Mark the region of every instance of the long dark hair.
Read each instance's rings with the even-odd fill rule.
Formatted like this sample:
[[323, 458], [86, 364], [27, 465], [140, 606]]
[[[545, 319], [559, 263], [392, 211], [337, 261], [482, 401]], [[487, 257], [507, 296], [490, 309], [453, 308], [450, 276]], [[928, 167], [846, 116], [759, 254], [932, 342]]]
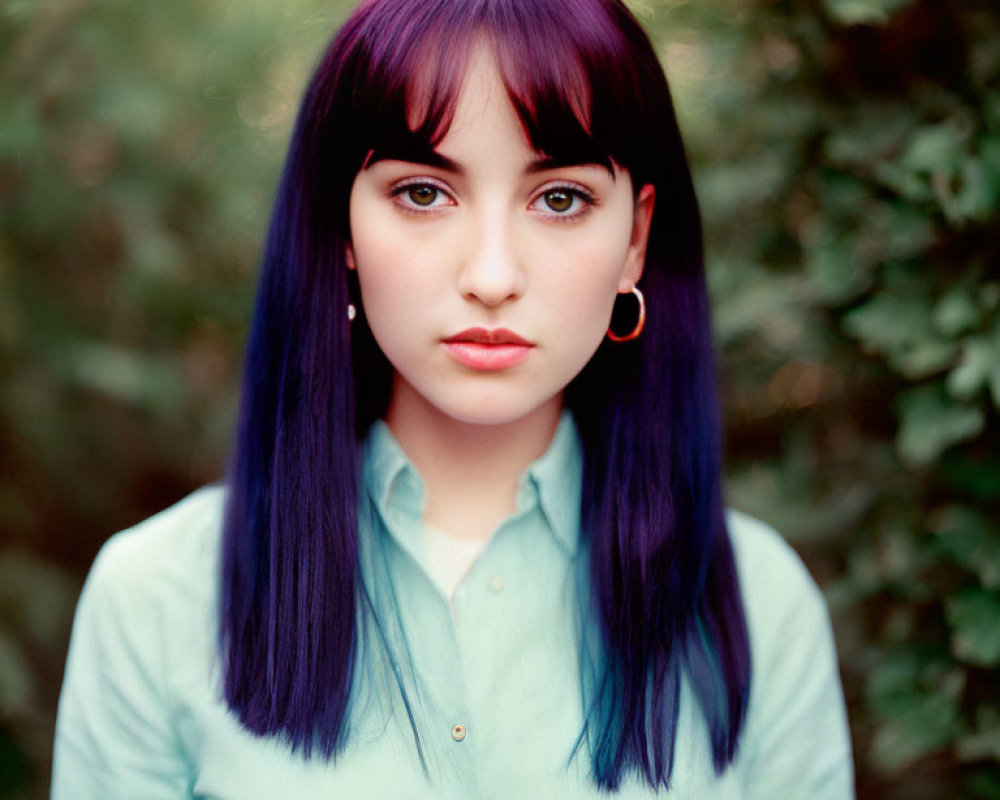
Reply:
[[649, 319], [641, 338], [629, 344], [604, 343], [566, 392], [584, 448], [582, 531], [589, 553], [591, 611], [601, 638], [596, 680], [590, 682], [579, 744], [587, 742], [597, 785], [614, 790], [626, 772], [637, 769], [652, 787], [669, 784], [682, 679], [688, 682], [708, 724], [715, 769], [721, 773], [734, 757], [748, 699], [750, 664], [746, 627], [720, 489], [720, 427], [698, 207], [666, 80], [647, 36], [621, 1], [609, 0], [368, 0], [351, 16], [327, 49], [302, 102], [271, 219], [246, 362], [239, 425], [230, 469], [224, 526], [220, 625], [225, 698], [244, 726], [258, 735], [280, 735], [305, 754], [335, 755], [346, 743], [360, 623], [365, 618], [358, 555], [358, 443], [386, 407], [392, 369], [373, 341], [362, 312], [351, 326], [344, 309], [357, 296], [345, 265], [350, 187], [369, 152], [431, 149], [448, 131], [470, 47], [488, 42], [518, 116], [535, 150], [574, 163], [617, 163], [630, 172], [634, 186], [655, 185], [656, 202], [642, 283]]

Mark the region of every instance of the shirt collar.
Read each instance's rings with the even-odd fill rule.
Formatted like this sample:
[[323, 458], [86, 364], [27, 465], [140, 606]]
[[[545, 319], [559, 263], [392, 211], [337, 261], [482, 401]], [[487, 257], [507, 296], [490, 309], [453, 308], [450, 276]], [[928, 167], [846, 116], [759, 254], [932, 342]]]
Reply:
[[[517, 512], [527, 510], [534, 502], [538, 503], [554, 535], [569, 556], [575, 555], [579, 545], [580, 511], [582, 475], [582, 447], [576, 425], [570, 412], [564, 409], [550, 445], [542, 455], [525, 469], [520, 478], [517, 499]], [[415, 521], [422, 519], [424, 500], [424, 482], [383, 420], [376, 420], [371, 427], [363, 449], [365, 487], [385, 519], [400, 513]]]

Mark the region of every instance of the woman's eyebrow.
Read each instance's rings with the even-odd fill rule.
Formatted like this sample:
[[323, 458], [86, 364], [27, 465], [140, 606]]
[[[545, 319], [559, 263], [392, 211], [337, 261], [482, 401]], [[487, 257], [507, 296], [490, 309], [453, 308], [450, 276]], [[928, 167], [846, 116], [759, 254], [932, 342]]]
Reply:
[[[408, 147], [398, 150], [371, 150], [361, 169], [366, 169], [379, 161], [391, 160], [438, 169], [461, 176], [467, 174], [467, 169], [460, 163], [431, 148], [421, 147]], [[606, 170], [613, 180], [616, 176], [611, 161], [593, 161], [585, 159], [562, 158], [545, 155], [540, 155], [525, 166], [524, 174], [531, 175], [555, 169], [575, 167], [586, 167]]]
[[400, 150], [374, 150], [370, 152], [361, 169], [366, 169], [379, 161], [388, 160], [399, 161], [416, 165], [434, 168], [460, 175], [464, 175], [466, 171], [462, 165], [432, 149], [420, 147], [420, 148], [408, 148]]
[[525, 174], [534, 174], [548, 170], [573, 167], [586, 167], [602, 169], [606, 170], [614, 181], [615, 173], [610, 160], [604, 161], [594, 161], [569, 158], [564, 158], [542, 155], [528, 164], [525, 169]]

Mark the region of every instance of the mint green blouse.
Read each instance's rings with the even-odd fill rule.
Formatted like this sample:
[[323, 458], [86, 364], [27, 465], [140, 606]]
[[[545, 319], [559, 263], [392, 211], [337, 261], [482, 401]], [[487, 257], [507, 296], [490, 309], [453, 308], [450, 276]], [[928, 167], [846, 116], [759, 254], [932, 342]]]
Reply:
[[[565, 413], [549, 449], [520, 476], [516, 512], [496, 530], [449, 603], [422, 565], [423, 481], [382, 422], [375, 424], [365, 444], [360, 542], [362, 572], [370, 601], [386, 624], [363, 626], [348, 746], [334, 761], [306, 760], [278, 739], [255, 737], [241, 727], [221, 697], [217, 626], [217, 583], [223, 488], [211, 485], [107, 542], [94, 563], [78, 605], [58, 715], [52, 782], [54, 800], [152, 800], [178, 798], [297, 800], [348, 798], [493, 798], [507, 800], [598, 798], [585, 745], [572, 755], [583, 724], [580, 655], [587, 622], [580, 620], [582, 550], [580, 544], [581, 447], [572, 418]], [[623, 782], [620, 798], [670, 797], [703, 800], [845, 800], [854, 796], [850, 744], [829, 619], [822, 596], [793, 551], [767, 526], [736, 511], [728, 516], [749, 626], [754, 672], [747, 721], [737, 760], [721, 777], [714, 774], [704, 720], [684, 685], [671, 790], [658, 793], [631, 775]], [[409, 711], [401, 701], [400, 682], [407, 690]]]

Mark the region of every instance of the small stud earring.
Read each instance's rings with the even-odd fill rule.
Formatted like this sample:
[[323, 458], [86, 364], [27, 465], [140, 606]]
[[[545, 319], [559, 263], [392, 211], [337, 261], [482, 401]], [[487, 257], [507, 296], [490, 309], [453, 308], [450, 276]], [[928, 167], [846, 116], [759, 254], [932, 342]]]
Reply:
[[357, 315], [357, 311], [355, 306], [353, 303], [349, 303], [347, 307], [347, 316], [349, 321], [353, 321]]

